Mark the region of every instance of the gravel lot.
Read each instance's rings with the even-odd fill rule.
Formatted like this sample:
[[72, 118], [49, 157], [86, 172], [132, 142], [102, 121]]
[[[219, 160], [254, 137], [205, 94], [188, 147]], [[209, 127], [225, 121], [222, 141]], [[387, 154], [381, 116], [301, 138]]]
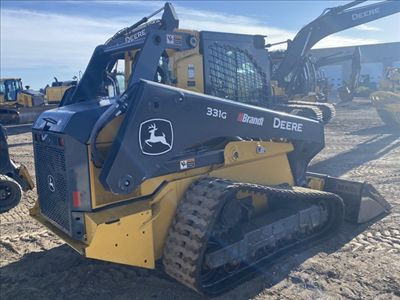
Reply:
[[[359, 99], [352, 103], [337, 106], [337, 116], [326, 128], [326, 147], [312, 162], [311, 170], [335, 176], [371, 182], [393, 206], [392, 213], [360, 226], [346, 224], [338, 234], [326, 242], [278, 262], [272, 268], [260, 270], [262, 274], [217, 299], [400, 299], [400, 132], [384, 126], [367, 100]], [[151, 271], [93, 260], [85, 259], [28, 216], [28, 208], [32, 206], [37, 197], [36, 190], [26, 193], [19, 206], [0, 216], [0, 299], [194, 299], [204, 299], [195, 293], [156, 270]], [[33, 176], [34, 172], [30, 127], [21, 125], [8, 128], [11, 157], [16, 161], [25, 164]]]

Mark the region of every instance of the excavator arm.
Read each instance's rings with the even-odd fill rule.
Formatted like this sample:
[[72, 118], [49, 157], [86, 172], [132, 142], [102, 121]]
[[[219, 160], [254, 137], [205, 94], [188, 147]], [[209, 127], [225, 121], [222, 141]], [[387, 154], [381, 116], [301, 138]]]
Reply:
[[300, 30], [292, 41], [288, 41], [288, 46], [285, 57], [282, 62], [273, 74], [274, 79], [279, 82], [283, 82], [284, 78], [297, 68], [297, 64], [301, 63], [303, 58], [315, 44], [324, 38], [332, 34], [369, 22], [400, 12], [400, 1], [384, 1], [355, 8], [353, 7], [367, 1], [362, 1], [353, 1], [345, 5], [332, 8], [325, 9], [321, 15]]

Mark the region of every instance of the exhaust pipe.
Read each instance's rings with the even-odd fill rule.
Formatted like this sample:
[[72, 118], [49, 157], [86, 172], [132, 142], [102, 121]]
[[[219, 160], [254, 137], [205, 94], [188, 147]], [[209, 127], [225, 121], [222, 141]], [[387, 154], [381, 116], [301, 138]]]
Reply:
[[359, 224], [367, 222], [384, 213], [389, 214], [392, 207], [377, 190], [370, 184], [366, 182], [361, 182], [336, 178], [322, 174], [307, 172], [307, 179], [309, 187], [311, 188], [333, 193], [338, 195], [342, 198], [345, 205], [345, 219], [350, 222]]

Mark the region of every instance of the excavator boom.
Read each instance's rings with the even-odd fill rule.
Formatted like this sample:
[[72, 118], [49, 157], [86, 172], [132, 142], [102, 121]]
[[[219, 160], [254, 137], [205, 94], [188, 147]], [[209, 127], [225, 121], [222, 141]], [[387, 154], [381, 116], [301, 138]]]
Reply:
[[327, 9], [318, 17], [300, 30], [292, 41], [288, 42], [288, 45], [284, 59], [274, 73], [272, 77], [282, 83], [285, 77], [291, 72], [296, 69], [298, 64], [302, 62], [302, 58], [309, 53], [309, 50], [318, 42], [324, 38], [332, 34], [363, 24], [391, 15], [400, 12], [400, 1], [383, 1], [359, 7], [354, 7], [366, 1], [354, 1], [345, 5]]

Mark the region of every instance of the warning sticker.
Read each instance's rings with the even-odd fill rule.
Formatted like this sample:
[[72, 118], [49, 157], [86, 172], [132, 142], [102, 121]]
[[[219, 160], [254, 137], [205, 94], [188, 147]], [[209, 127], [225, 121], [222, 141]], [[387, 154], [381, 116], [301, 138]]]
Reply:
[[170, 45], [181, 45], [182, 43], [182, 36], [178, 35], [168, 34], [166, 36], [166, 43]]
[[191, 159], [181, 160], [180, 163], [180, 170], [190, 169], [195, 167], [195, 159], [193, 158], [189, 158]]

